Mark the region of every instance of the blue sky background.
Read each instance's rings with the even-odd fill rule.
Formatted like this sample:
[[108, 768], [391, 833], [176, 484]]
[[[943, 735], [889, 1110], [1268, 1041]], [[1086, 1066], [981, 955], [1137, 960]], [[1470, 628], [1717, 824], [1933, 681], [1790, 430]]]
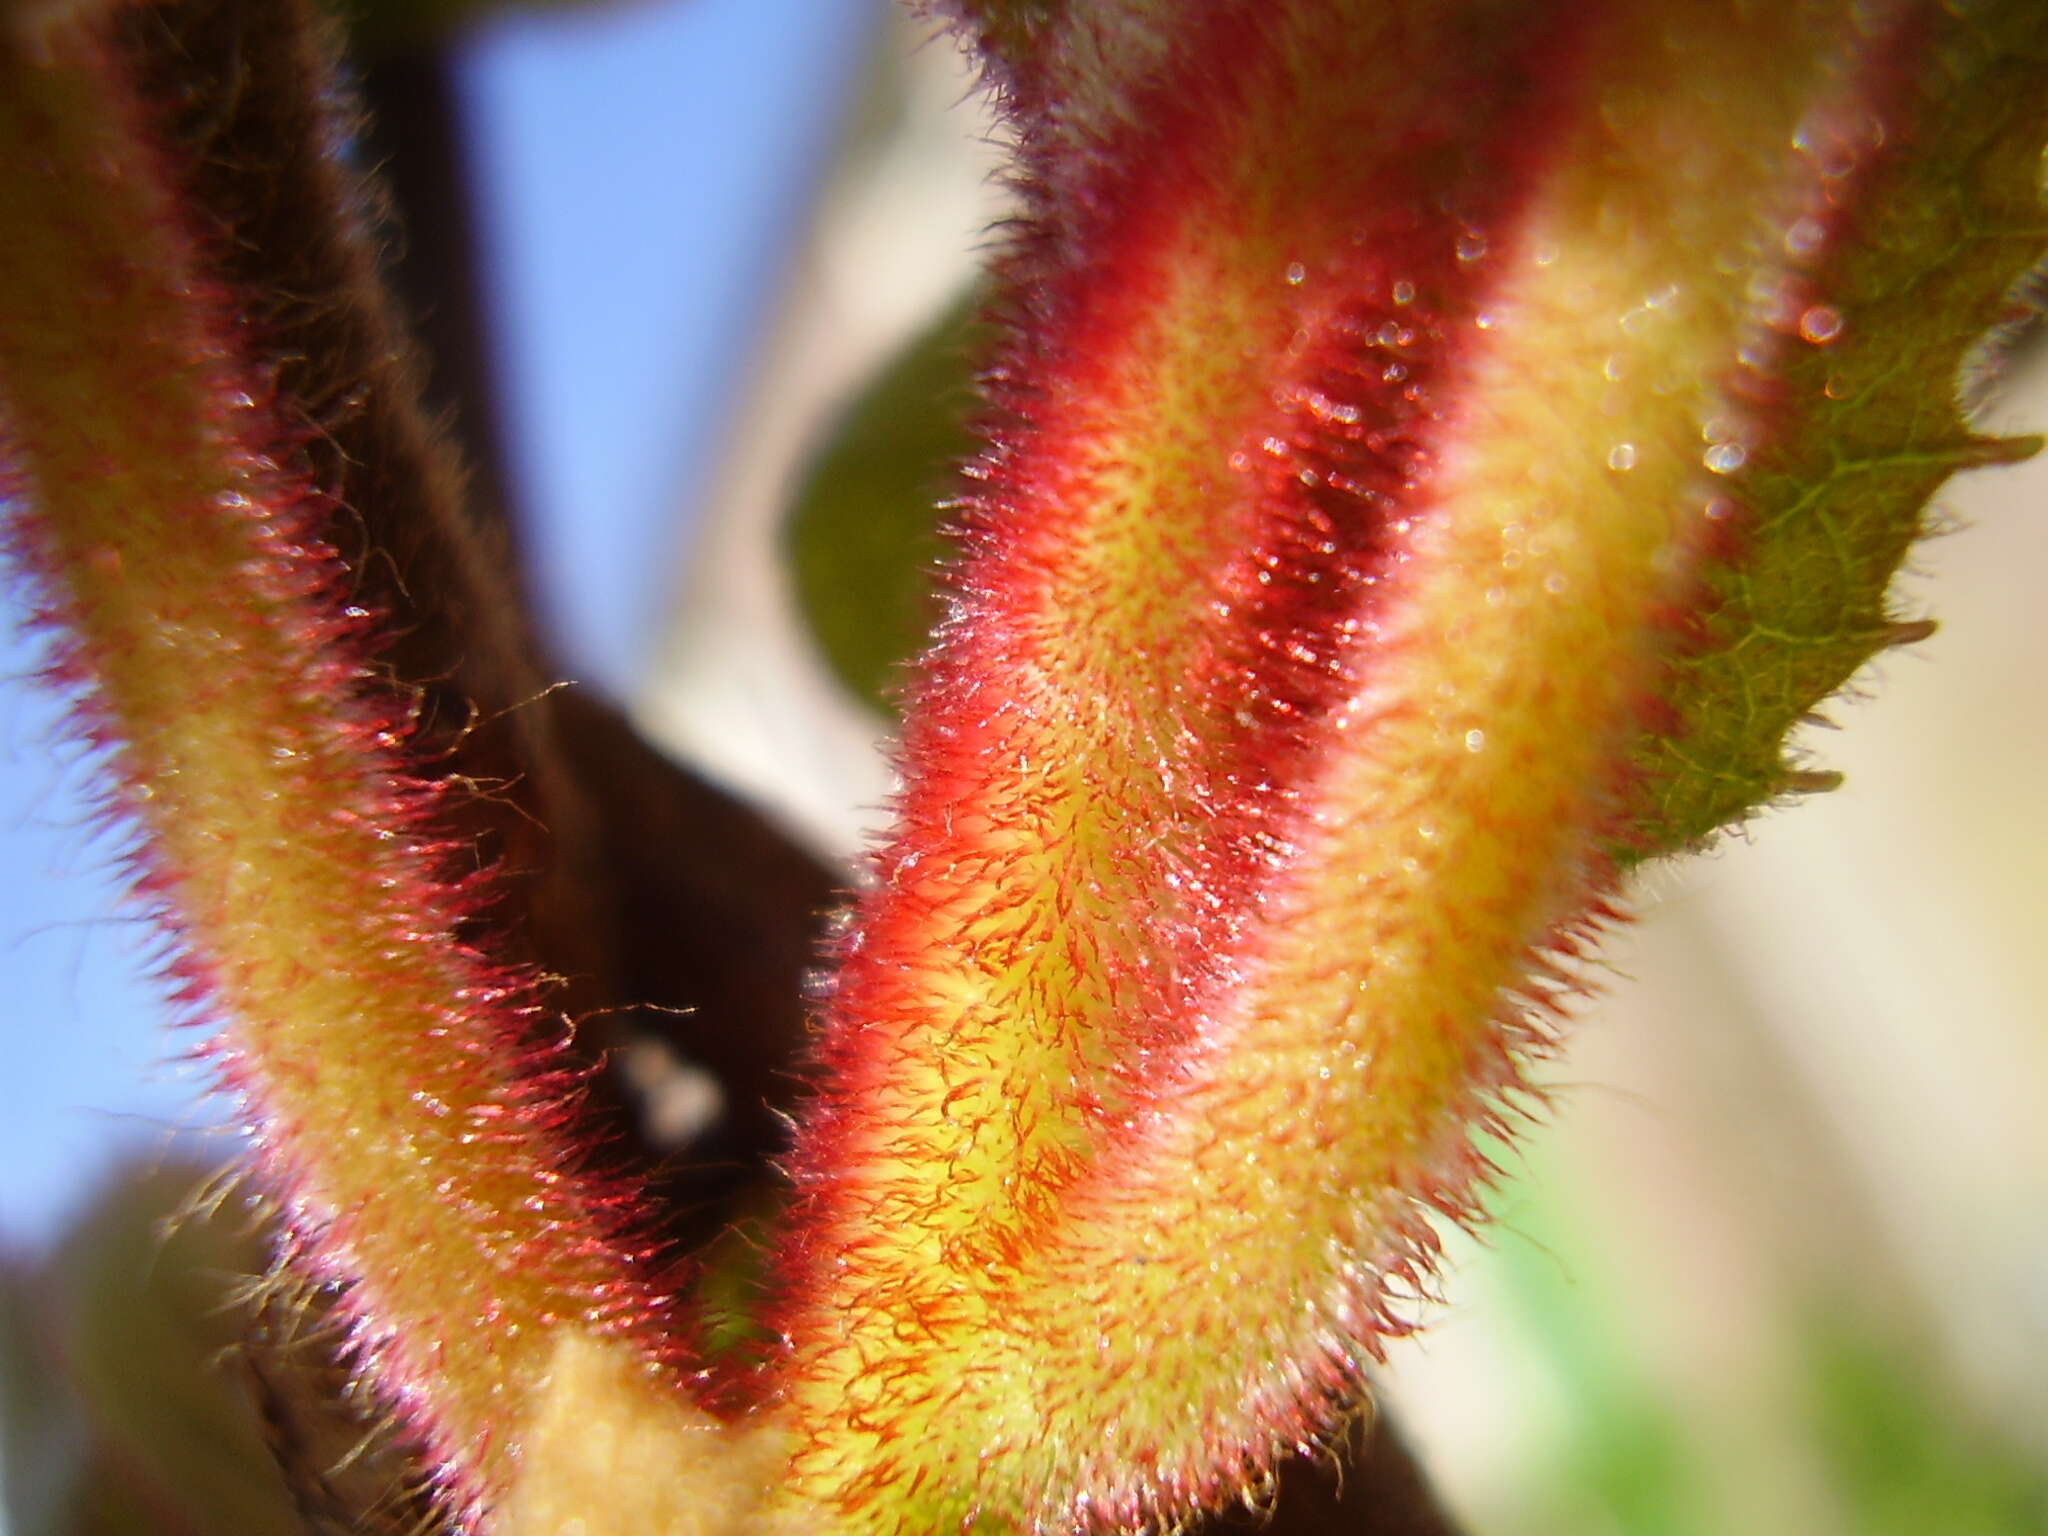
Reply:
[[[753, 334], [761, 324], [881, 8], [877, 0], [641, 0], [516, 17], [481, 37], [465, 70], [487, 235], [498, 255], [486, 292], [498, 318], [512, 468], [530, 518], [537, 591], [573, 674], [617, 690], [629, 685], [650, 648], [672, 576], [685, 490], [710, 468]], [[202, 1069], [176, 1059], [197, 1042], [165, 1034], [157, 992], [143, 976], [152, 940], [140, 924], [121, 918], [109, 867], [119, 839], [97, 827], [85, 805], [91, 782], [61, 731], [61, 706], [30, 680], [39, 666], [35, 641], [22, 633], [19, 583], [7, 582], [0, 605], [0, 967], [9, 1068], [0, 1091], [0, 1252], [39, 1245], [120, 1151], [164, 1146], [173, 1127], [207, 1123]]]

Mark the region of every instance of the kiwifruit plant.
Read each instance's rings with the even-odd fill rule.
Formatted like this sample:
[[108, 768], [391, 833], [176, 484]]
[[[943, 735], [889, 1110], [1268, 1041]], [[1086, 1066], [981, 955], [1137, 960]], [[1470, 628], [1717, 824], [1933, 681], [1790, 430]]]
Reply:
[[[721, 862], [773, 864], [786, 907], [824, 902], [805, 866], [754, 823], [729, 833], [651, 792], [624, 811], [593, 785], [663, 772], [609, 715], [551, 683], [456, 447], [419, 406], [422, 369], [377, 269], [377, 208], [333, 24], [304, 0], [8, 0], [0, 9], [0, 433], [13, 536], [133, 849], [136, 896], [176, 938], [179, 1010], [205, 1019], [289, 1268], [337, 1309], [343, 1360], [417, 1453], [444, 1521], [490, 1534], [1118, 1532], [1176, 1527], [1265, 1489], [1283, 1464], [1338, 1442], [1383, 1340], [1412, 1326], [1446, 1225], [1474, 1221], [1489, 1167], [1474, 1138], [1511, 1134], [1530, 1059], [1550, 1050], [1623, 879], [1828, 778], [1786, 735], [1882, 649], [1927, 632], [1887, 591], [1947, 476], [2035, 449], [1973, 429], [1958, 398], [2023, 322], [2047, 241], [2048, 7], [2023, 0], [962, 0], [931, 9], [976, 54], [1008, 127], [1021, 210], [992, 263], [977, 451], [962, 468], [937, 632], [906, 686], [897, 822], [832, 940], [789, 1142], [743, 1083], [759, 1174], [686, 1241], [675, 1192], [615, 1140], [583, 1022], [674, 995], [657, 956], [755, 943]], [[795, 994], [715, 1017], [693, 1049], [716, 1064], [795, 1017]]]

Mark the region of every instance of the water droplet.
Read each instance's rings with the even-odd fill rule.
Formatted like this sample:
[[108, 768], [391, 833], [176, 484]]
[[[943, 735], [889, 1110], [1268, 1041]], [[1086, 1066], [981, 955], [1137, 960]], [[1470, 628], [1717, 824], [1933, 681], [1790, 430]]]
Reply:
[[1745, 284], [1745, 299], [1759, 309], [1769, 311], [1782, 308], [1786, 302], [1786, 292], [1792, 280], [1783, 271], [1766, 268], [1759, 268], [1751, 272]]
[[1818, 251], [1825, 238], [1826, 230], [1821, 221], [1810, 216], [1798, 218], [1788, 229], [1783, 239], [1784, 248], [1787, 254], [1796, 258], [1806, 258]]
[[1395, 322], [1389, 321], [1382, 324], [1377, 331], [1375, 339], [1378, 345], [1391, 348], [1402, 344], [1404, 332]]
[[1415, 284], [1406, 280], [1394, 282], [1391, 290], [1393, 302], [1398, 306], [1404, 306], [1413, 302], [1416, 294]]
[[1545, 576], [1543, 585], [1546, 592], [1554, 596], [1563, 594], [1569, 588], [1569, 580], [1562, 572], [1551, 572]]
[[1746, 450], [1740, 443], [1724, 442], [1710, 447], [1703, 456], [1703, 463], [1707, 469], [1717, 474], [1728, 474], [1739, 470], [1746, 461]]
[[1498, 323], [1497, 317], [1493, 312], [1482, 310], [1475, 316], [1474, 323], [1476, 328], [1482, 331], [1491, 331]]
[[1457, 258], [1461, 261], [1469, 262], [1478, 260], [1486, 254], [1488, 249], [1488, 242], [1485, 235], [1476, 231], [1467, 231], [1458, 238], [1455, 249]]
[[1611, 353], [1605, 359], [1602, 366], [1603, 377], [1612, 382], [1618, 382], [1623, 378], [1626, 370], [1626, 359], [1622, 353]]
[[1307, 273], [1304, 263], [1297, 261], [1289, 264], [1286, 270], [1286, 280], [1290, 285], [1299, 286], [1305, 281]]
[[1486, 744], [1486, 738], [1483, 730], [1475, 728], [1467, 731], [1464, 736], [1464, 744], [1467, 751], [1473, 753], [1481, 752]]
[[1623, 472], [1633, 469], [1637, 460], [1637, 453], [1633, 443], [1623, 442], [1613, 445], [1607, 458], [1608, 468], [1618, 472]]
[[1800, 317], [1798, 331], [1803, 340], [1816, 345], [1824, 345], [1834, 340], [1842, 331], [1844, 322], [1840, 311], [1829, 305], [1817, 305], [1807, 308]]
[[1547, 268], [1555, 263], [1559, 254], [1559, 248], [1553, 243], [1544, 243], [1532, 249], [1531, 258], [1535, 266]]

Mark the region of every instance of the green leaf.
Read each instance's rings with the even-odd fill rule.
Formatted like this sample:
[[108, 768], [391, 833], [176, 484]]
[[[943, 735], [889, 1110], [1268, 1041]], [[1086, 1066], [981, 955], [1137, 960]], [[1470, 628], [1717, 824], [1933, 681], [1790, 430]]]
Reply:
[[[1813, 116], [1795, 142], [1815, 171], [1814, 187], [1784, 236], [1794, 262], [1811, 243], [1818, 256], [1776, 296], [1785, 336], [1753, 339], [1741, 365], [1758, 393], [1748, 414], [1708, 423], [1703, 465], [1723, 480], [1713, 511], [1727, 520], [1734, 557], [1707, 568], [1706, 617], [1673, 662], [1668, 718], [1641, 739], [1633, 759], [1641, 790], [1626, 861], [1691, 846], [1791, 789], [1828, 786], [1831, 776], [1797, 768], [1783, 753], [1786, 734], [1885, 647], [1922, 638], [1933, 627], [1898, 614], [1887, 583], [1926, 526], [1928, 502], [1955, 470], [2023, 459], [2039, 448], [2039, 438], [1990, 438], [1972, 431], [1959, 406], [1967, 363], [1978, 388], [1997, 361], [1976, 351], [1986, 331], [2028, 309], [2029, 278], [2048, 239], [2048, 213], [2040, 200], [2042, 144], [2048, 141], [2048, 60], [2040, 11], [2014, 4], [1968, 6], [1969, 22], [1933, 29], [1933, 56], [1868, 112]], [[1911, 148], [1887, 141], [1878, 113], [1917, 125]]]
[[937, 514], [949, 477], [977, 446], [967, 421], [973, 402], [973, 367], [991, 328], [981, 319], [982, 296], [978, 288], [962, 295], [896, 356], [846, 411], [809, 465], [785, 530], [786, 547], [801, 608], [833, 672], [849, 689], [884, 711], [894, 712], [899, 671], [925, 645], [938, 615], [935, 570], [944, 548]]

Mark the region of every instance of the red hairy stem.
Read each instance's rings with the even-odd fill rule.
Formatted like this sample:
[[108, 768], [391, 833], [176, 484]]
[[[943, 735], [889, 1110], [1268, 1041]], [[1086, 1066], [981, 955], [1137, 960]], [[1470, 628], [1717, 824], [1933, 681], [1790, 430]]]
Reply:
[[[435, 244], [426, 231], [452, 217], [443, 206], [411, 207], [395, 236], [378, 187], [355, 167], [372, 160], [388, 173], [394, 199], [436, 195], [399, 172], [435, 137], [431, 111], [365, 126], [292, 9], [236, 0], [180, 0], [135, 11], [123, 24], [126, 47], [196, 225], [211, 232], [208, 255], [247, 308], [246, 320], [303, 430], [305, 468], [336, 501], [323, 533], [349, 567], [356, 602], [382, 615], [376, 662], [407, 699], [406, 743], [415, 771], [475, 788], [450, 799], [479, 862], [497, 868], [479, 924], [554, 979], [549, 1002], [577, 1022], [571, 1056], [592, 1066], [593, 1127], [619, 1127], [636, 1097], [618, 1061], [677, 1054], [716, 1073], [725, 1106], [710, 1140], [679, 1160], [671, 1147], [607, 1146], [624, 1175], [651, 1186], [663, 1230], [684, 1244], [716, 1234], [783, 1134], [773, 1108], [789, 1091], [778, 1074], [802, 1033], [801, 979], [838, 880], [733, 797], [667, 763], [601, 698], [562, 684], [531, 632], [491, 486], [468, 487], [461, 454], [422, 404], [427, 377], [374, 260], [395, 239], [411, 258]], [[383, 79], [384, 61], [363, 65], [366, 88]], [[404, 93], [405, 70], [379, 100]]]
[[[2027, 42], [2025, 14], [1993, 6], [2004, 33], [1914, 7], [1293, 3], [1180, 8], [1108, 1], [976, 8], [1021, 144], [1026, 214], [998, 275], [1009, 338], [990, 373], [989, 448], [971, 469], [950, 613], [907, 709], [901, 820], [849, 931], [826, 1018], [818, 1101], [802, 1124], [781, 1311], [799, 1490], [862, 1529], [893, 1533], [982, 1518], [1034, 1529], [1167, 1523], [1230, 1498], [1353, 1410], [1378, 1339], [1403, 1328], [1436, 1249], [1431, 1219], [1475, 1214], [1475, 1130], [1497, 1130], [1613, 889], [1610, 860], [1674, 846], [1659, 817], [1690, 780], [1644, 772], [1639, 742], [1697, 742], [1741, 677], [1702, 697], [1670, 684], [1678, 653], [1703, 666], [1737, 639], [1769, 666], [1777, 636], [1724, 638], [1706, 622], [1731, 562], [1759, 571], [1786, 546], [1727, 537], [1734, 417], [1795, 422], [1759, 385], [1806, 385], [1780, 306], [1790, 287], [1823, 301], [1794, 232], [1815, 191], [1810, 134], [1857, 111], [1939, 146], [1925, 103]], [[1817, 602], [1877, 604], [1918, 512], [1904, 490], [1850, 540], [1882, 546], [1811, 583]], [[1760, 713], [1766, 773], [1720, 820], [1783, 788], [1778, 722]], [[1996, 295], [2042, 244], [1988, 262], [1971, 291]], [[1841, 677], [1869, 653], [1844, 632], [1825, 657]], [[1844, 525], [1791, 508], [1798, 537], [1836, 538]], [[1933, 240], [1886, 253], [1898, 268], [1942, 258]], [[1900, 96], [1900, 69], [1934, 83]]]
[[[326, 537], [339, 518], [305, 402], [284, 389], [263, 323], [268, 298], [242, 292], [185, 198], [194, 171], [165, 146], [132, 48], [156, 15], [87, 5], [47, 17], [9, 13], [0, 37], [0, 199], [10, 236], [0, 254], [0, 393], [18, 549], [42, 585], [65, 680], [87, 689], [83, 728], [107, 750], [116, 807], [144, 833], [136, 854], [140, 897], [181, 940], [180, 998], [220, 1027], [212, 1049], [225, 1080], [243, 1099], [266, 1184], [280, 1195], [298, 1265], [344, 1289], [352, 1352], [422, 1440], [458, 1515], [500, 1505], [508, 1528], [545, 1528], [537, 1476], [575, 1483], [583, 1401], [602, 1394], [627, 1437], [718, 1439], [682, 1393], [688, 1329], [627, 1192], [588, 1175], [574, 1122], [582, 1084], [535, 978], [476, 949], [469, 936], [491, 878], [469, 839], [447, 833], [472, 786], [418, 777], [405, 757], [415, 702], [391, 690], [374, 658], [375, 620]], [[290, 26], [252, 28], [272, 46], [245, 67], [299, 72], [303, 99], [322, 91], [305, 8], [289, 6]]]

